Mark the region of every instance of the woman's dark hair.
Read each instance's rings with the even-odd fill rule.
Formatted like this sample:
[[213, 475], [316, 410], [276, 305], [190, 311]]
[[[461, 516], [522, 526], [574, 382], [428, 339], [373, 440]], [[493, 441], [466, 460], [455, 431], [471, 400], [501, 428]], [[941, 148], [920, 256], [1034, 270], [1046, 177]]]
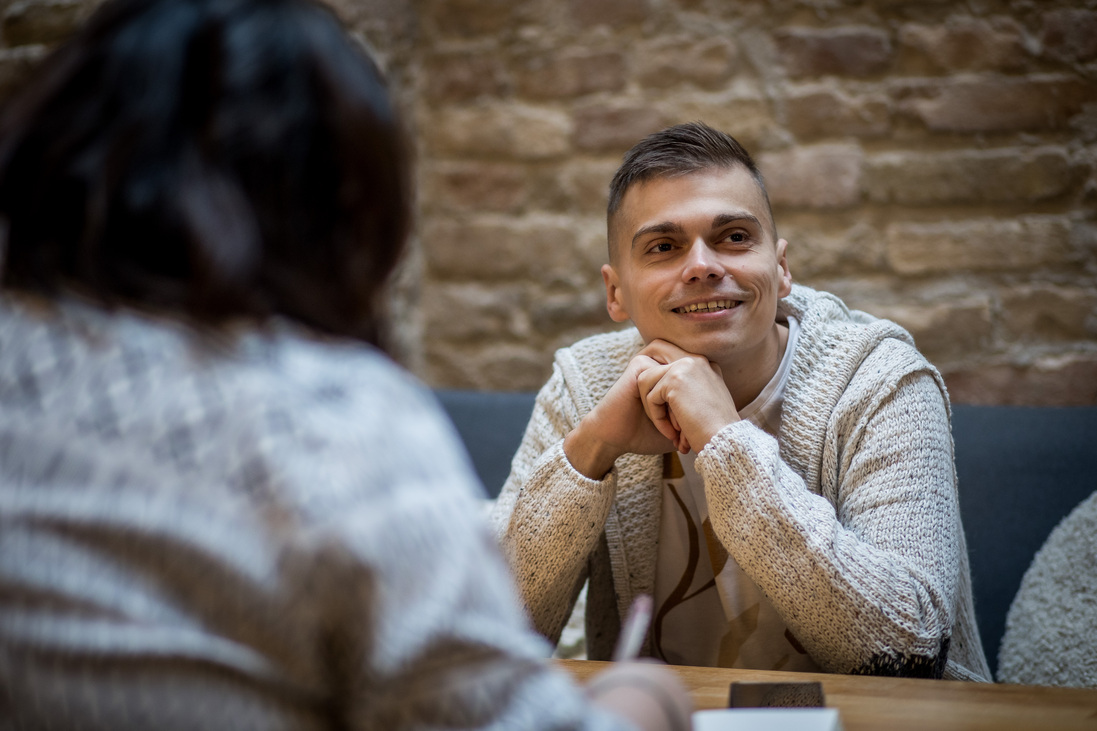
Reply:
[[383, 287], [403, 250], [410, 223], [409, 154], [396, 113], [377, 67], [326, 8], [307, 0], [108, 0], [76, 36], [55, 51], [32, 81], [9, 104], [0, 127], [0, 214], [7, 226], [0, 286], [54, 295], [69, 287], [109, 305], [128, 304], [170, 312], [213, 326], [241, 317], [259, 320], [281, 314], [323, 332], [377, 342], [382, 324]]

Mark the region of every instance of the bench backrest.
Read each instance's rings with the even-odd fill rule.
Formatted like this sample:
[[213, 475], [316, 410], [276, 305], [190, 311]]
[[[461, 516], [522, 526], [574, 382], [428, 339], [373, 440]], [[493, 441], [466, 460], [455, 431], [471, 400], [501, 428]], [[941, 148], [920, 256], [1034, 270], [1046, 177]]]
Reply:
[[1040, 408], [955, 405], [953, 427], [961, 507], [970, 558], [977, 617], [984, 646], [992, 671], [996, 671], [999, 645], [1004, 632], [1006, 615], [1031, 560], [1053, 529], [1070, 511], [1097, 489], [1097, 408]]

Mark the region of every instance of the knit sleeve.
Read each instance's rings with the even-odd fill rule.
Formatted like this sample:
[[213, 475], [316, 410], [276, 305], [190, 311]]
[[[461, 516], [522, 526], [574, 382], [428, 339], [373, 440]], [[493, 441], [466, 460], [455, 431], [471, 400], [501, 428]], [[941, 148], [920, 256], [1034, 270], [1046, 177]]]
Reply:
[[838, 473], [835, 502], [807, 489], [802, 478], [781, 459], [777, 440], [748, 423], [738, 421], [717, 434], [695, 463], [704, 477], [714, 530], [730, 554], [769, 597], [799, 641], [823, 668], [831, 672], [940, 677], [946, 662], [960, 580], [962, 536], [947, 409], [940, 389], [930, 373], [917, 371], [903, 376], [887, 394], [862, 409], [837, 410], [828, 429], [838, 446], [833, 452], [836, 464], [824, 465], [824, 471]]
[[512, 470], [496, 501], [491, 517], [498, 538], [516, 579], [521, 596], [537, 630], [555, 644], [558, 640], [587, 574], [587, 562], [597, 543], [609, 514], [616, 488], [616, 470], [612, 471], [600, 481], [587, 478], [572, 466], [563, 451], [563, 439], [581, 418], [558, 367], [537, 396], [531, 420], [512, 464]]
[[[311, 527], [300, 548], [313, 547], [309, 591], [319, 598], [326, 614], [316, 621], [335, 681], [346, 701], [341, 711], [346, 728], [383, 729], [512, 729], [516, 728], [625, 729], [629, 724], [595, 707], [565, 673], [545, 663], [550, 647], [531, 631], [498, 546], [472, 491], [473, 478], [453, 435], [436, 412], [416, 411], [409, 407], [387, 422], [383, 456], [373, 460], [389, 464], [387, 488], [362, 499], [349, 499], [325, 514], [327, 519]], [[432, 444], [430, 460], [416, 460], [422, 441]]]

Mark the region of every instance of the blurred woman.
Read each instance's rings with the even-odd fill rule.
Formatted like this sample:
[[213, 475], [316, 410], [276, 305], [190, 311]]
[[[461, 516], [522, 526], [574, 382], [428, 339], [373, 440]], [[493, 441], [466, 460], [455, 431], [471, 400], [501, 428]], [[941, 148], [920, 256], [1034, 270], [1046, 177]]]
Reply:
[[0, 216], [3, 226], [0, 284], [0, 727], [81, 729], [568, 728], [669, 728], [689, 721], [683, 692], [656, 667], [622, 668], [604, 692], [585, 695], [544, 661], [548, 645], [531, 633], [474, 498], [480, 490], [451, 429], [428, 392], [382, 352], [384, 286], [405, 245], [410, 213], [408, 147], [379, 72], [324, 7], [301, 0], [111, 0], [8, 105], [0, 129]]

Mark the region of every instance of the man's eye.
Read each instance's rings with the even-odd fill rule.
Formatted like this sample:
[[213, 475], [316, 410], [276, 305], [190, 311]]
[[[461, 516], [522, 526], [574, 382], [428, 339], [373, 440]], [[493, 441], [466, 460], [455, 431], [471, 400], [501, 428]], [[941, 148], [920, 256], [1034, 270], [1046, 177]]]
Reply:
[[740, 243], [745, 242], [747, 238], [746, 234], [740, 232], [736, 232], [729, 234], [725, 239], [734, 243]]
[[669, 252], [673, 247], [671, 243], [667, 242], [661, 242], [656, 244], [652, 247], [652, 251], [662, 253]]

